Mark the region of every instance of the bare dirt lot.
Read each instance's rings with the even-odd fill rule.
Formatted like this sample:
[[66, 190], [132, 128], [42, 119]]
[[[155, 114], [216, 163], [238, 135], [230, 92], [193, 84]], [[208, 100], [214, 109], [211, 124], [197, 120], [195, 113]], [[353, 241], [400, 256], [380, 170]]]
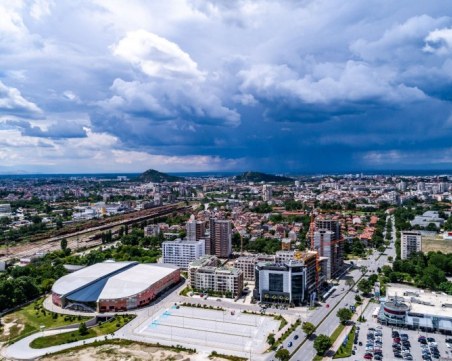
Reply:
[[41, 360], [50, 361], [72, 361], [76, 360], [91, 361], [95, 361], [99, 360], [106, 361], [123, 361], [121, 360], [136, 361], [141, 360], [152, 361], [169, 360], [190, 361], [199, 360], [196, 354], [189, 354], [185, 352], [178, 353], [174, 351], [167, 350], [141, 344], [135, 344], [131, 344], [126, 346], [123, 345], [107, 344], [89, 347], [67, 352], [63, 354], [59, 354], [52, 356], [48, 356], [41, 358]]
[[452, 241], [450, 240], [443, 240], [442, 237], [423, 237], [422, 242], [422, 251], [426, 253], [432, 251], [440, 251], [444, 253], [452, 253]]

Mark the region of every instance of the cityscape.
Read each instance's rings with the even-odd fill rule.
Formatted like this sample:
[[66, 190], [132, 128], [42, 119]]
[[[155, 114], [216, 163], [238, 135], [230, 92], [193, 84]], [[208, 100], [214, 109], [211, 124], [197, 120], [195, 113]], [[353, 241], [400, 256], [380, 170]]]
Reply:
[[452, 4], [438, 0], [426, 1], [244, 0], [16, 0], [0, 0], [0, 319], [0, 361], [31, 360], [53, 361], [96, 360], [265, 361], [452, 360], [452, 105], [451, 100]]

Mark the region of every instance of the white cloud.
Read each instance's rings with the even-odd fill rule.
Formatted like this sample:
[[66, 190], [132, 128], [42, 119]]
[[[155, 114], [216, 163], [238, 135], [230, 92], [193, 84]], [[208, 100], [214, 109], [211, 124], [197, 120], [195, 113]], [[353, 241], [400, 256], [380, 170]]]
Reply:
[[0, 83], [0, 112], [3, 111], [15, 113], [24, 113], [39, 114], [43, 111], [35, 104], [29, 101], [22, 96], [20, 91], [16, 88], [6, 86], [1, 80]]
[[185, 52], [176, 44], [162, 37], [144, 30], [137, 30], [139, 31], [130, 32], [122, 39], [117, 44], [112, 47], [113, 54], [126, 60], [140, 69], [146, 74], [151, 77], [168, 79], [177, 78], [183, 78], [200, 80], [204, 80], [204, 74], [198, 70], [197, 64], [193, 61], [189, 55]]
[[400, 102], [424, 99], [425, 97], [422, 91], [415, 87], [409, 87], [401, 83], [397, 83], [394, 71], [388, 67], [372, 67], [365, 62], [349, 61], [344, 64], [340, 63], [333, 63], [315, 64], [308, 74], [301, 75], [286, 65], [272, 65], [266, 64], [253, 66], [248, 70], [240, 71], [239, 76], [243, 79], [241, 90], [246, 93], [256, 93], [259, 97], [271, 100], [287, 97], [291, 97], [308, 104], [325, 104], [346, 101], [350, 102], [372, 100], [395, 102]]
[[31, 7], [30, 12], [30, 14], [34, 19], [39, 20], [43, 17], [51, 14], [51, 10], [54, 5], [55, 5], [53, 0], [35, 0]]
[[437, 54], [440, 55], [444, 55], [449, 54], [452, 49], [452, 28], [444, 28], [442, 29], [438, 29], [431, 32], [428, 35], [425, 39], [425, 45], [423, 49], [424, 52]]

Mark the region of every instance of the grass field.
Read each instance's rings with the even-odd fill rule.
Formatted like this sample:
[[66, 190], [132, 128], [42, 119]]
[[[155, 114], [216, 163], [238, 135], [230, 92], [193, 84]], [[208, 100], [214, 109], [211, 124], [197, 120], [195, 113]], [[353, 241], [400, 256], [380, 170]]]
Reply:
[[452, 241], [443, 240], [442, 237], [435, 237], [437, 238], [429, 237], [423, 237], [422, 240], [422, 251], [426, 253], [432, 251], [440, 251], [444, 253], [452, 253]]
[[353, 326], [350, 333], [349, 334], [348, 340], [346, 345], [344, 346], [341, 345], [337, 352], [336, 353], [333, 358], [336, 359], [343, 358], [351, 356], [354, 343], [355, 335], [355, 326]]
[[87, 339], [99, 336], [106, 335], [113, 333], [119, 329], [132, 320], [136, 316], [130, 315], [119, 315], [97, 326], [88, 329], [88, 333], [81, 335], [77, 329], [69, 332], [49, 336], [41, 337], [36, 339], [31, 342], [30, 347], [39, 349], [78, 341]]
[[42, 305], [44, 298], [42, 298], [34, 302], [2, 317], [2, 322], [5, 326], [1, 335], [0, 336], [0, 341], [7, 341], [14, 342], [32, 333], [39, 331], [41, 325], [48, 329], [82, 322], [88, 320], [88, 317], [71, 316], [54, 313], [44, 309]]

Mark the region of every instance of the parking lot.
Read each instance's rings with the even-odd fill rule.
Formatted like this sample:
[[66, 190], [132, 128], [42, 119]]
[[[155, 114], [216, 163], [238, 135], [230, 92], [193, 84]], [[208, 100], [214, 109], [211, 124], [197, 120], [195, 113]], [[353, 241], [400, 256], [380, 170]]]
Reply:
[[[381, 350], [382, 360], [412, 360], [416, 361], [429, 360], [428, 356], [433, 360], [446, 359], [450, 358], [452, 361], [452, 348], [447, 348], [446, 339], [452, 339], [452, 336], [448, 336], [438, 333], [430, 333], [414, 330], [384, 326], [379, 324], [372, 318], [371, 314], [377, 305], [371, 305], [366, 312], [365, 316], [367, 320], [365, 323], [356, 323], [360, 329], [358, 335], [358, 342], [356, 345], [355, 355], [343, 360], [365, 360], [366, 350], [366, 343], [369, 347], [372, 343], [374, 348]], [[392, 335], [393, 330], [399, 333], [400, 342], [399, 353], [401, 357], [397, 357], [393, 350], [394, 341]], [[422, 346], [428, 350], [423, 352], [427, 355], [423, 356], [421, 344], [418, 340], [420, 336], [425, 336], [425, 346]], [[433, 343], [431, 347], [428, 344], [427, 338], [433, 338], [437, 345], [436, 347], [439, 353], [431, 352], [435, 347]], [[405, 342], [405, 348], [403, 345], [404, 338], [410, 343]], [[378, 360], [378, 357], [372, 357], [372, 360]], [[405, 334], [408, 337], [401, 337]], [[374, 356], [374, 352], [369, 352]], [[379, 337], [381, 331], [381, 340]], [[412, 355], [409, 358], [408, 354]]]

